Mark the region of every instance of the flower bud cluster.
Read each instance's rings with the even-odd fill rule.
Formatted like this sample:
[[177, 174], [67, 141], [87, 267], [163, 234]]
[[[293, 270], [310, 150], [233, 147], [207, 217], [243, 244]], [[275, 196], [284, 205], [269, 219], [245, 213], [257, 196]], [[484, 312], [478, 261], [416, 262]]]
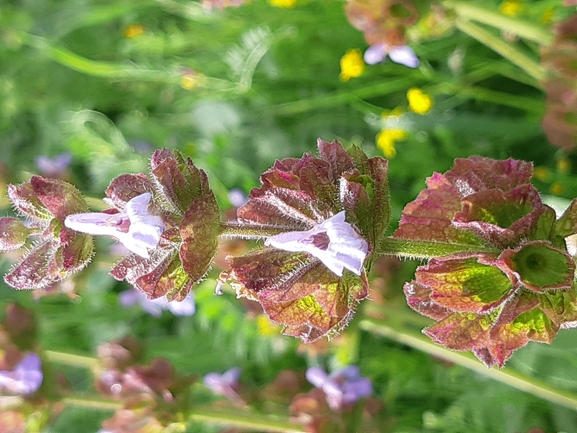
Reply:
[[550, 343], [560, 328], [573, 326], [577, 318], [574, 284], [575, 263], [567, 251], [564, 238], [576, 231], [574, 206], [557, 222], [554, 210], [542, 202], [539, 194], [529, 182], [532, 175], [532, 164], [514, 160], [498, 161], [480, 157], [455, 160], [454, 168], [443, 174], [435, 174], [427, 180], [427, 187], [416, 199], [405, 207], [399, 227], [393, 236], [398, 238], [469, 246], [468, 251], [435, 258], [417, 269], [415, 280], [406, 284], [404, 289], [409, 306], [420, 313], [438, 321], [423, 331], [436, 342], [450, 349], [470, 350], [488, 366], [504, 364], [514, 351], [531, 341]]

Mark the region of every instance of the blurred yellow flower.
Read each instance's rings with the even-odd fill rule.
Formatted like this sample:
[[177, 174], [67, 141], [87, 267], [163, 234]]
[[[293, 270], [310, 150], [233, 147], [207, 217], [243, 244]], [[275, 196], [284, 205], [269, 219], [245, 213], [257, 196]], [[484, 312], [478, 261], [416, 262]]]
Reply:
[[521, 10], [523, 9], [523, 5], [522, 5], [520, 0], [506, 0], [499, 6], [499, 10], [502, 14], [514, 17], [518, 15]]
[[262, 336], [269, 336], [278, 335], [281, 329], [280, 326], [270, 321], [270, 320], [265, 314], [261, 314], [256, 317], [256, 322], [257, 326], [258, 334]]
[[554, 195], [559, 195], [563, 193], [564, 188], [562, 184], [558, 182], [556, 182], [552, 184], [550, 188], [550, 192]]
[[429, 112], [433, 105], [433, 98], [429, 95], [425, 93], [421, 90], [417, 88], [412, 88], [408, 90], [407, 95], [410, 110], [415, 113], [423, 115]]
[[188, 75], [186, 75], [181, 77], [180, 81], [180, 85], [183, 89], [187, 90], [191, 90], [196, 87], [197, 83], [196, 77]]
[[549, 178], [550, 174], [548, 169], [547, 168], [542, 166], [539, 166], [534, 168], [534, 177], [541, 181], [545, 181]]
[[550, 23], [553, 19], [555, 11], [555, 10], [552, 6], [545, 11], [541, 17], [541, 22], [545, 24], [546, 24]]
[[291, 8], [295, 6], [297, 2], [297, 0], [268, 0], [268, 3], [273, 6], [281, 8]]
[[131, 39], [139, 36], [143, 34], [145, 30], [144, 26], [140, 24], [132, 24], [127, 26], [126, 26], [123, 31], [123, 36], [128, 39]]
[[396, 156], [396, 150], [395, 145], [396, 141], [398, 141], [406, 139], [409, 133], [403, 129], [399, 128], [387, 128], [380, 131], [377, 136], [376, 141], [377, 146], [383, 151], [384, 155], [388, 158], [392, 158]]
[[557, 164], [557, 168], [559, 172], [563, 173], [567, 173], [570, 169], [570, 162], [567, 158], [561, 157], [563, 158], [558, 159]]
[[343, 81], [348, 81], [349, 79], [359, 77], [364, 72], [365, 66], [362, 53], [359, 49], [349, 49], [343, 56], [340, 60], [340, 69], [341, 67], [340, 79]]

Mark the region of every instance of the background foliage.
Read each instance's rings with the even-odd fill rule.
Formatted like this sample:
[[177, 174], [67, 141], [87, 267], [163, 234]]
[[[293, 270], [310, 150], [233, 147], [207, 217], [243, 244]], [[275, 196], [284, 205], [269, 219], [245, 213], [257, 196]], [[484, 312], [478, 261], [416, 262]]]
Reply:
[[[366, 67], [362, 75], [342, 82], [339, 61], [348, 49], [367, 49], [362, 33], [349, 24], [340, 0], [299, 0], [293, 8], [278, 8], [263, 0], [255, 0], [237, 8], [212, 9], [190, 0], [101, 1], [97, 0], [0, 0], [0, 174], [2, 215], [11, 214], [4, 186], [28, 180], [30, 173], [38, 173], [37, 158], [70, 152], [73, 162], [61, 176], [78, 186], [88, 196], [100, 198], [111, 179], [121, 173], [147, 171], [147, 158], [155, 148], [179, 149], [207, 172], [221, 206], [228, 207], [231, 188], [247, 192], [258, 184], [258, 176], [276, 160], [315, 150], [316, 137], [360, 145], [369, 156], [383, 154], [375, 144], [377, 133], [388, 126], [381, 114], [399, 107], [404, 114], [395, 118], [406, 132], [406, 139], [398, 141], [389, 172], [393, 206], [392, 231], [403, 207], [423, 188], [426, 176], [451, 168], [454, 158], [472, 155], [530, 160], [536, 165], [537, 188], [558, 204], [577, 195], [576, 153], [551, 146], [539, 125], [545, 111], [545, 93], [538, 79], [455, 26], [450, 6], [407, 30], [409, 43], [422, 61], [416, 70], [391, 62]], [[373, 305], [359, 313], [349, 328], [332, 343], [305, 347], [271, 329], [229, 291], [222, 297], [213, 297], [214, 279], [209, 278], [196, 292], [197, 313], [191, 317], [149, 316], [137, 307], [121, 307], [117, 295], [127, 288], [107, 275], [107, 267], [118, 258], [106, 253], [111, 243], [100, 242], [97, 261], [54, 294], [16, 292], [0, 284], [0, 299], [6, 303], [13, 300], [34, 310], [39, 320], [41, 346], [47, 350], [93, 355], [98, 344], [132, 334], [145, 342], [147, 359], [165, 356], [182, 372], [199, 375], [240, 365], [244, 382], [258, 387], [272, 381], [282, 369], [302, 370], [311, 365], [336, 367], [355, 363], [374, 384], [374, 395], [385, 403], [384, 410], [395, 432], [525, 432], [535, 426], [547, 431], [576, 431], [577, 412], [541, 399], [366, 330], [362, 317], [378, 317], [394, 328], [415, 333], [428, 322], [411, 315], [403, 304], [402, 283], [410, 279], [417, 263], [383, 260], [374, 272]], [[562, 331], [551, 347], [532, 344], [518, 351], [508, 365], [527, 377], [569, 392], [577, 392], [577, 353], [574, 330]], [[575, 13], [575, 8], [553, 0], [502, 2], [492, 1], [470, 2], [492, 12], [533, 25], [551, 37], [553, 25]], [[44, 432], [91, 432], [111, 413], [70, 406]], [[539, 64], [539, 42], [519, 38], [497, 27], [487, 30]], [[425, 115], [409, 111], [406, 91], [415, 86], [433, 97], [434, 105]], [[75, 391], [90, 390], [92, 380], [83, 369], [71, 369], [67, 374]], [[191, 423], [188, 432], [220, 431], [218, 426]], [[515, 2], [522, 6], [511, 18], [502, 5]], [[0, 266], [5, 272], [14, 258], [4, 254]]]

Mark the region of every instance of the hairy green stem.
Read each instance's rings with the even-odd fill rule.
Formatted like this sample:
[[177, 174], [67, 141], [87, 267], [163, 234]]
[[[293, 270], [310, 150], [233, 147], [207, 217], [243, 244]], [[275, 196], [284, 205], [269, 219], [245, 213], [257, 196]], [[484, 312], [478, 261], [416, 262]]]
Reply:
[[378, 255], [394, 256], [411, 259], [429, 259], [459, 253], [480, 253], [497, 254], [501, 251], [492, 247], [487, 247], [478, 245], [456, 244], [428, 241], [411, 240], [387, 237], [378, 245], [377, 252]]
[[279, 226], [274, 226], [233, 222], [221, 222], [221, 228], [222, 232], [220, 236], [227, 238], [254, 239], [264, 239], [268, 237], [295, 230], [290, 228]]
[[493, 368], [488, 368], [468, 353], [458, 352], [449, 350], [432, 342], [426, 337], [414, 331], [410, 331], [400, 326], [394, 327], [374, 319], [366, 318], [359, 323], [360, 328], [378, 335], [385, 337], [436, 357], [451, 362], [515, 388], [531, 394], [550, 402], [558, 404], [577, 411], [577, 395], [550, 386], [538, 380], [523, 375], [510, 368], [506, 367], [500, 370]]
[[496, 36], [479, 26], [471, 22], [464, 19], [457, 19], [455, 22], [457, 28], [501, 55], [539, 81], [543, 81], [547, 78], [547, 73], [544, 67], [523, 53], [516, 47], [502, 39]]
[[447, 8], [453, 10], [458, 17], [479, 22], [517, 35], [526, 39], [532, 40], [543, 45], [548, 45], [552, 43], [553, 35], [544, 28], [533, 23], [504, 15], [496, 11], [471, 2], [457, 1], [451, 1], [449, 0], [442, 3]]

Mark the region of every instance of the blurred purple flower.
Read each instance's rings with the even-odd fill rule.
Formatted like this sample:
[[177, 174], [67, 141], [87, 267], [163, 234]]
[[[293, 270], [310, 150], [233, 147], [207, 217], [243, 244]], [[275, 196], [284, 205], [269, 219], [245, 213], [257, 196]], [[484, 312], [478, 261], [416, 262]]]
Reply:
[[306, 370], [306, 377], [309, 382], [315, 386], [323, 390], [326, 395], [326, 399], [329, 406], [333, 411], [338, 411], [357, 402], [361, 398], [370, 396], [372, 393], [372, 384], [368, 378], [360, 377], [360, 371], [358, 366], [348, 366], [335, 371], [329, 375], [319, 367], [312, 367]]
[[0, 370], [0, 392], [6, 392], [10, 394], [23, 395], [31, 394], [38, 390], [42, 383], [43, 379], [43, 374], [41, 368], [41, 361], [39, 356], [35, 353], [29, 353], [17, 364], [13, 370]]
[[355, 230], [349, 223], [345, 222], [345, 211], [342, 211], [331, 217], [307, 231], [296, 231], [283, 233], [270, 237], [265, 241], [265, 245], [292, 252], [306, 252], [322, 261], [325, 266], [339, 277], [343, 276], [343, 269], [346, 268], [358, 275], [362, 274], [363, 263], [368, 251], [368, 244]]
[[156, 247], [165, 228], [165, 225], [161, 217], [150, 213], [149, 206], [153, 196], [149, 193], [144, 193], [129, 200], [124, 211], [116, 213], [83, 213], [70, 215], [65, 218], [65, 226], [76, 231], [93, 235], [107, 235], [115, 237], [132, 252], [144, 258], [149, 258], [148, 249]]
[[158, 317], [162, 315], [163, 310], [168, 310], [173, 314], [177, 316], [192, 316], [195, 312], [195, 301], [192, 292], [182, 301], [167, 301], [166, 297], [161, 297], [153, 300], [149, 300], [144, 293], [136, 289], [130, 289], [120, 293], [119, 297], [119, 301], [121, 305], [128, 307], [139, 304], [143, 311], [153, 316]]
[[58, 155], [53, 158], [52, 159], [46, 156], [42, 155], [36, 158], [35, 164], [42, 174], [49, 177], [59, 177], [63, 175], [65, 171], [68, 167], [72, 160], [72, 155], [67, 152]]
[[376, 43], [369, 47], [364, 54], [364, 60], [367, 64], [372, 65], [386, 61], [387, 54], [393, 62], [401, 64], [411, 68], [416, 68], [420, 62], [413, 49], [408, 46], [403, 46], [393, 47], [389, 46], [384, 43]]
[[203, 380], [204, 385], [216, 394], [224, 396], [235, 402], [243, 402], [236, 391], [239, 384], [238, 380], [240, 375], [240, 368], [235, 367], [228, 370], [224, 373], [222, 375], [217, 373], [210, 373], [205, 376]]
[[231, 205], [238, 208], [242, 206], [247, 203], [248, 199], [246, 195], [243, 190], [236, 188], [234, 188], [229, 191], [228, 198]]

